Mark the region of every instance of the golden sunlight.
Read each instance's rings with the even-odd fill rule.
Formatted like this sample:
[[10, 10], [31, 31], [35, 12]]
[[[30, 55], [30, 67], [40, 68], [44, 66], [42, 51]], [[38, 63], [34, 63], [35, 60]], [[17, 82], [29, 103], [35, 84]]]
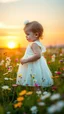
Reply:
[[8, 48], [10, 48], [11, 49], [16, 47], [16, 46], [15, 42], [12, 41], [8, 43]]

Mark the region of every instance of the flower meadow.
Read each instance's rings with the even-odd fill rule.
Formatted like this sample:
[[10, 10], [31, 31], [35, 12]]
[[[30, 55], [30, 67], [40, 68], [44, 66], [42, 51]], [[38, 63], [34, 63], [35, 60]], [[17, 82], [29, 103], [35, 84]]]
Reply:
[[[36, 84], [34, 88], [32, 87], [28, 87], [28, 85], [26, 85], [26, 87], [21, 86], [16, 84], [16, 79], [18, 67], [20, 62], [20, 58], [23, 56], [24, 52], [24, 50], [22, 49], [10, 49], [6, 50], [6, 49], [0, 51], [0, 114], [61, 114], [59, 113], [64, 114], [64, 48], [60, 48], [56, 47], [54, 48], [50, 47], [52, 48], [47, 48], [47, 52], [44, 55], [44, 56], [46, 59], [50, 69], [51, 70], [53, 75], [52, 77], [54, 81], [54, 85], [50, 87], [44, 88], [40, 87], [37, 85]], [[22, 76], [22, 74], [19, 74], [19, 76]]]

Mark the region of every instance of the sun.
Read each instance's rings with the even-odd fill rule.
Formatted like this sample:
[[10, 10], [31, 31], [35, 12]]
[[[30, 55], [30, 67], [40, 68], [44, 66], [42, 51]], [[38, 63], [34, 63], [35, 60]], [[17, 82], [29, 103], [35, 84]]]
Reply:
[[13, 42], [9, 42], [8, 44], [8, 48], [10, 48], [11, 49], [16, 47], [15, 42], [11, 41]]

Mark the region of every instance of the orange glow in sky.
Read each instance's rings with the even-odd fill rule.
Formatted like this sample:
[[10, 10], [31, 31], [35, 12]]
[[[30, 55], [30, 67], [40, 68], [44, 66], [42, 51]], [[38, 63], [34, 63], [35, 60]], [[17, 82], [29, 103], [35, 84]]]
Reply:
[[20, 45], [22, 47], [26, 47], [28, 44], [28, 42], [25, 37], [24, 30], [23, 32], [24, 23], [26, 20], [33, 21], [37, 21], [41, 23], [44, 29], [44, 37], [42, 41], [41, 41], [43, 45], [47, 46], [52, 45], [64, 45], [64, 14], [63, 16], [64, 10], [64, 0], [0, 0], [0, 47], [9, 47], [9, 49], [11, 45], [8, 46], [8, 43], [12, 41], [15, 43], [15, 46], [13, 46], [10, 48], [14, 47], [18, 47]]

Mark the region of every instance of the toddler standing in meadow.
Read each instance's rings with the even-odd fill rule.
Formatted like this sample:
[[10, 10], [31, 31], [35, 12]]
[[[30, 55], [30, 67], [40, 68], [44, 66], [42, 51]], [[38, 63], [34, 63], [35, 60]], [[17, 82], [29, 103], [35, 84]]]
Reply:
[[46, 60], [43, 55], [43, 54], [46, 50], [46, 48], [41, 44], [40, 39], [41, 37], [42, 39], [43, 32], [43, 28], [41, 24], [39, 22], [35, 21], [29, 22], [27, 21], [25, 24], [24, 31], [26, 35], [26, 38], [30, 43], [27, 48], [25, 52], [25, 54], [21, 60], [19, 61], [21, 62], [18, 69], [17, 76], [16, 84], [25, 86], [29, 85], [27, 86], [33, 86], [31, 87], [37, 86], [48, 87], [53, 85], [53, 79], [51, 78], [52, 76], [52, 74], [47, 64]]

